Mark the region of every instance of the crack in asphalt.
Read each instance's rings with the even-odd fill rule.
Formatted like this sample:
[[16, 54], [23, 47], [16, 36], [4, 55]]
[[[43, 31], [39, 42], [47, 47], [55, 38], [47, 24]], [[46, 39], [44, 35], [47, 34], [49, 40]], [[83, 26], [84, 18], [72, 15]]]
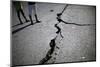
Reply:
[[[55, 27], [59, 30], [55, 33], [57, 33], [57, 36], [51, 40], [49, 44], [50, 45], [50, 49], [48, 51], [46, 55], [39, 63], [40, 64], [44, 64], [52, 58], [52, 54], [54, 53], [56, 47], [58, 49], [60, 48], [56, 45], [56, 41], [55, 43], [57, 37], [58, 37], [58, 35], [59, 33], [62, 38], [63, 38], [62, 34], [61, 33], [61, 28], [56, 25], [58, 24], [55, 24]], [[57, 53], [54, 54], [57, 55]], [[55, 56], [54, 59], [56, 59]], [[53, 63], [54, 63], [54, 62], [53, 61]]]
[[53, 57], [51, 56], [53, 53], [56, 45], [55, 40], [57, 38], [55, 38], [51, 40], [49, 44], [50, 46], [50, 48], [46, 55], [39, 63], [40, 64], [44, 64]]
[[60, 18], [59, 17], [60, 22], [67, 24], [80, 26], [92, 26], [97, 24], [82, 24], [74, 23], [70, 23], [65, 21]]
[[[56, 41], [56, 39], [58, 36], [59, 33], [61, 37], [60, 43], [64, 37], [62, 34], [61, 29], [58, 25], [58, 24], [62, 22], [62, 23], [67, 24], [79, 26], [86, 26], [97, 25], [95, 24], [85, 24], [71, 23], [67, 22], [61, 19], [61, 17], [63, 13], [66, 9], [68, 7], [68, 3], [64, 8], [61, 13], [58, 13], [56, 18], [58, 22], [58, 23], [55, 24], [54, 27], [57, 28], [56, 35], [57, 33], [56, 37], [51, 40], [49, 44], [50, 45], [50, 49], [48, 51], [46, 55], [39, 63], [40, 64], [44, 64], [48, 62], [53, 56], [51, 55], [54, 53], [55, 49], [55, 48], [60, 49], [57, 45], [55, 41]], [[56, 58], [57, 57], [52, 58], [55, 60]], [[51, 61], [54, 63], [56, 61]], [[56, 53], [54, 54], [56, 55], [58, 54]]]
[[[54, 27], [57, 28], [56, 35], [57, 33], [56, 37], [51, 40], [49, 44], [50, 46], [50, 48], [47, 53], [45, 57], [41, 60], [40, 60], [39, 64], [44, 64], [48, 62], [52, 57], [53, 52], [54, 53], [55, 47], [59, 49], [59, 47], [57, 46], [55, 41], [58, 36], [59, 33], [60, 35], [63, 39], [63, 35], [61, 33], [61, 28], [57, 25], [61, 22], [58, 20], [57, 19], [58, 23], [55, 24]], [[57, 18], [61, 17], [57, 15]], [[56, 53], [54, 54], [56, 55], [58, 54]], [[55, 56], [54, 59], [56, 59]], [[54, 63], [54, 62], [53, 61], [53, 63]]]

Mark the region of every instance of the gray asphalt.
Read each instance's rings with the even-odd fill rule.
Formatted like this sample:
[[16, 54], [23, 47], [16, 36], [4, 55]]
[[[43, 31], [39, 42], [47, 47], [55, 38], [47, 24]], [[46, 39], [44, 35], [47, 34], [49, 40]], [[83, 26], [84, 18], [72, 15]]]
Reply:
[[[12, 61], [13, 65], [20, 65], [39, 64], [40, 60], [44, 58], [45, 57], [47, 53], [50, 48], [49, 44], [51, 40], [52, 39], [57, 35], [56, 33], [57, 29], [54, 27], [54, 23], [55, 24], [58, 22], [56, 18], [57, 17], [56, 14], [61, 12], [63, 9], [65, 5], [66, 4], [57, 4], [41, 3], [37, 3], [37, 12], [38, 18], [43, 22], [32, 25], [31, 25], [17, 32], [12, 35]], [[95, 30], [95, 25], [87, 26], [82, 26], [72, 25], [61, 23], [58, 26], [61, 28], [62, 34], [64, 37], [60, 42], [59, 37], [56, 41], [57, 45], [60, 49], [55, 49], [54, 54], [52, 54], [52, 58], [46, 63], [55, 63], [68, 62], [85, 61], [92, 61], [96, 60], [96, 51]], [[91, 6], [72, 5], [69, 5], [67, 9], [65, 11], [62, 16], [62, 19], [70, 23], [87, 24], [96, 24], [95, 13], [95, 7]], [[16, 13], [14, 6], [13, 5], [12, 20], [12, 25], [10, 26], [13, 26], [20, 23], [17, 16]], [[27, 18], [29, 19], [28, 14], [28, 10], [27, 3], [25, 2], [23, 2], [23, 9]], [[30, 24], [30, 22], [26, 23], [22, 25], [19, 25], [15, 27], [12, 27], [12, 31], [13, 31], [26, 25]], [[23, 22], [25, 22], [24, 18], [22, 16]], [[35, 21], [34, 17], [33, 17], [34, 23]], [[53, 55], [56, 53], [57, 53], [57, 55]], [[49, 10], [53, 10], [52, 12]], [[33, 15], [31, 16], [34, 16], [34, 13]], [[54, 59], [55, 58], [57, 59]]]

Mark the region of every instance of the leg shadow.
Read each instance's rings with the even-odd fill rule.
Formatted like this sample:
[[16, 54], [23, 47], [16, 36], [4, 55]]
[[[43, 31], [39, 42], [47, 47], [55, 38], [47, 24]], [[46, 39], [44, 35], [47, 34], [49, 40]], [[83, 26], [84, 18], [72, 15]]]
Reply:
[[32, 24], [27, 24], [29, 25], [24, 26], [13, 31], [12, 30], [12, 34], [18, 33], [17, 32], [22, 30], [27, 27], [31, 25]]
[[12, 34], [18, 33], [17, 32], [22, 30], [27, 27], [31, 25], [37, 24], [37, 22], [36, 22], [32, 24], [31, 23], [27, 25], [17, 29], [13, 31], [12, 30]]
[[11, 27], [15, 27], [21, 25], [23, 24], [21, 24], [17, 24]]

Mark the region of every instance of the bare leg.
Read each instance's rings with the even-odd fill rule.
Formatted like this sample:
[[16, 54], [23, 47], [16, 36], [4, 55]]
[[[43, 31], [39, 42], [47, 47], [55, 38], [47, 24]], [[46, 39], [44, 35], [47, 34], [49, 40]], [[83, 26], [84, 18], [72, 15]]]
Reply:
[[17, 15], [21, 25], [22, 23], [23, 25], [23, 23], [20, 17], [20, 11], [17, 11]]
[[35, 13], [35, 18], [37, 23], [41, 22], [38, 20], [38, 19], [36, 14]]
[[20, 10], [23, 16], [26, 21], [27, 22], [28, 22], [27, 18], [26, 18], [24, 13], [22, 9]]
[[30, 20], [32, 25], [33, 25], [32, 17], [33, 16], [29, 15]]
[[36, 11], [37, 11], [36, 6], [36, 2], [34, 5], [34, 11], [36, 22], [39, 23], [40, 21], [38, 19]]

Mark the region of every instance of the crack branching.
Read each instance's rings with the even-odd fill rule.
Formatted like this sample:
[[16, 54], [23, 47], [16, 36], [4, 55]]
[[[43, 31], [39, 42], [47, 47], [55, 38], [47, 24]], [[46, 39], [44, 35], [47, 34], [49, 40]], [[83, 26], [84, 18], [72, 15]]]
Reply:
[[[61, 28], [57, 25], [60, 23], [59, 19], [57, 21], [59, 22], [55, 24], [54, 27], [57, 28], [56, 34], [58, 35], [50, 41], [49, 46], [50, 44], [50, 49], [48, 51], [46, 55], [39, 63], [40, 64], [44, 64], [53, 57], [52, 56], [52, 55], [55, 49], [55, 47], [59, 49], [59, 47], [57, 46], [55, 41], [58, 36], [59, 33], [62, 38], [63, 38], [61, 31]], [[62, 17], [60, 16], [61, 14], [57, 14], [57, 18], [60, 18]], [[62, 12], [63, 13], [68, 5], [66, 5]], [[54, 59], [56, 59], [55, 57]], [[57, 53], [56, 54], [57, 56]]]
[[[70, 23], [65, 21], [61, 19], [61, 17], [63, 13], [68, 6], [67, 4], [62, 11], [62, 12], [57, 14], [57, 18], [56, 18], [58, 22], [58, 23], [55, 24], [54, 27], [57, 28], [56, 35], [57, 33], [56, 37], [51, 40], [49, 44], [50, 45], [50, 49], [48, 51], [46, 55], [39, 63], [40, 64], [44, 64], [48, 62], [53, 56], [52, 55], [54, 52], [56, 47], [58, 49], [60, 48], [58, 47], [56, 42], [56, 38], [59, 37], [59, 33], [61, 37], [61, 40], [58, 42], [61, 42], [64, 37], [62, 34], [61, 28], [57, 25], [62, 22], [63, 23], [72, 25], [83, 26], [87, 26], [96, 25], [94, 24], [84, 24]], [[54, 56], [54, 60], [56, 59]], [[57, 55], [57, 53], [54, 54]], [[52, 62], [54, 63], [55, 61]]]
[[60, 23], [61, 22], [67, 24], [80, 26], [88, 26], [97, 25], [95, 24], [84, 24], [72, 23], [67, 22], [61, 19], [61, 17], [64, 12], [69, 5], [67, 3], [66, 5], [62, 11], [62, 12], [57, 14], [57, 19], [59, 22]]
[[60, 20], [60, 22], [67, 24], [80, 26], [88, 26], [97, 25], [95, 24], [82, 24], [74, 23], [70, 23], [65, 21], [60, 18], [58, 18], [56, 19]]

